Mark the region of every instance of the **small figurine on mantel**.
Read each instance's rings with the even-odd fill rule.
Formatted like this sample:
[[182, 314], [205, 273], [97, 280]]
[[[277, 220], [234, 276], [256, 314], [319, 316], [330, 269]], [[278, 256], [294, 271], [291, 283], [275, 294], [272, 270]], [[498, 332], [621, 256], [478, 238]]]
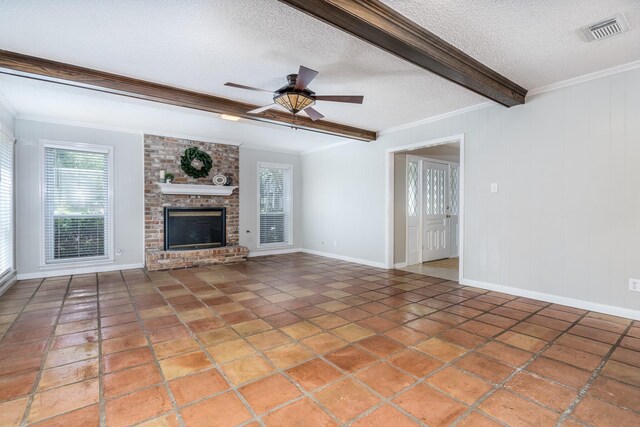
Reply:
[[159, 173], [159, 182], [162, 183], [171, 183], [175, 177], [174, 176], [173, 174], [169, 173], [168, 174], [165, 170], [161, 170]]

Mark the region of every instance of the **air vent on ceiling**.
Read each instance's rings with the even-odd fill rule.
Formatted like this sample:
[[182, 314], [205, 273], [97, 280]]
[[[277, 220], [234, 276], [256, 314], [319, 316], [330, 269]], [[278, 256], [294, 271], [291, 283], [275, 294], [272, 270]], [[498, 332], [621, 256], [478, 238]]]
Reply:
[[594, 41], [609, 37], [623, 32], [629, 29], [629, 25], [624, 15], [620, 15], [582, 28], [582, 30], [589, 41]]

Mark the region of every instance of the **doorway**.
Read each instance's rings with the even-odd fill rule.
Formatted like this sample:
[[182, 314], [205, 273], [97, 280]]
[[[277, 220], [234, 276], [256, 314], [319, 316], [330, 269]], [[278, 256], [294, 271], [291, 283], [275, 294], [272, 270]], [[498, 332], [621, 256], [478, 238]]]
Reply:
[[461, 258], [462, 253], [463, 203], [463, 134], [458, 136], [388, 150], [388, 158], [390, 189], [389, 201], [391, 205], [389, 239], [391, 243], [389, 250], [392, 254], [389, 260], [393, 267], [404, 270], [450, 280], [458, 280], [462, 277]]

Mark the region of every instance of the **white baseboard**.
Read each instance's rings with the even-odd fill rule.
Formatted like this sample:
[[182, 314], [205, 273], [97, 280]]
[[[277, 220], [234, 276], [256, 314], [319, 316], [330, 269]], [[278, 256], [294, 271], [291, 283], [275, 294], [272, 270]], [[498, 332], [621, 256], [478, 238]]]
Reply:
[[464, 278], [459, 281], [464, 285], [494, 291], [501, 292], [513, 295], [569, 306], [577, 308], [636, 320], [640, 320], [640, 311], [636, 310], [592, 302], [540, 292], [523, 289]]
[[286, 254], [293, 253], [302, 252], [302, 248], [288, 248], [286, 249], [281, 249], [261, 250], [257, 249], [251, 250], [247, 256], [250, 257], [255, 257], [273, 255]]
[[321, 256], [334, 259], [355, 263], [364, 265], [372, 267], [386, 269], [386, 265], [382, 262], [378, 262], [357, 258], [339, 255], [326, 252], [319, 251], [308, 249], [304, 249], [300, 250], [304, 253]]
[[393, 267], [394, 268], [398, 269], [399, 268], [404, 268], [408, 266], [407, 262], [402, 262], [400, 263], [395, 263]]
[[19, 272], [16, 279], [20, 280], [25, 280], [43, 278], [59, 276], [74, 275], [93, 273], [113, 271], [142, 268], [146, 267], [144, 263], [134, 263], [136, 264], [109, 265], [91, 266], [79, 268], [72, 268], [42, 271], [38, 272], [21, 274]]

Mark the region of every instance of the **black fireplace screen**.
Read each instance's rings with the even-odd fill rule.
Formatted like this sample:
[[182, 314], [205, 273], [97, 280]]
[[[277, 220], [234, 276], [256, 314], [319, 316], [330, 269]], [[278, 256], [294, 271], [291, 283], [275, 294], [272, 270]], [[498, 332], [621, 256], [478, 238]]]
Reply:
[[165, 207], [164, 212], [165, 236], [165, 250], [187, 250], [211, 248], [225, 246], [226, 244], [226, 208], [179, 208]]

